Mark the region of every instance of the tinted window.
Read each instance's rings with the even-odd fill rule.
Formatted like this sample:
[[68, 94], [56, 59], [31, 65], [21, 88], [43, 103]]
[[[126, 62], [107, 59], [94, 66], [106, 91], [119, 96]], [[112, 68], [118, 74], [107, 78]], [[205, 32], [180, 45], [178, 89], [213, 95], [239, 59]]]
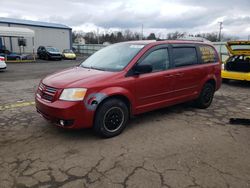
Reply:
[[197, 56], [196, 49], [193, 47], [180, 47], [176, 48], [173, 48], [173, 60], [176, 68], [177, 67], [186, 66], [188, 65], [197, 64], [198, 61]]
[[218, 62], [218, 57], [216, 51], [210, 46], [204, 45], [200, 45], [199, 48], [201, 55], [202, 64], [203, 63], [211, 63]]
[[166, 49], [159, 49], [152, 52], [148, 55], [145, 57], [147, 58], [143, 59], [144, 60], [139, 63], [142, 64], [147, 64], [152, 65], [153, 71], [154, 72], [155, 72], [168, 69], [169, 67], [169, 61], [168, 50]]

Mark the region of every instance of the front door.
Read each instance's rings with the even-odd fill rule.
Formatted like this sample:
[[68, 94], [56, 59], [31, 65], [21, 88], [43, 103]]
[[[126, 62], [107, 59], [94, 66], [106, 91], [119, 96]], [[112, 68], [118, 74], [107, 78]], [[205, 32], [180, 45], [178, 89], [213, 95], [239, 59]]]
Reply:
[[169, 69], [170, 65], [168, 49], [167, 47], [158, 48], [150, 50], [147, 54], [142, 57], [138, 64], [151, 64], [153, 69], [151, 73], [147, 73], [138, 75], [139, 76], [135, 76], [136, 104], [136, 111], [140, 113], [146, 111], [152, 110], [163, 106], [166, 101], [171, 97], [171, 92], [173, 88], [173, 81], [174, 79], [171, 74]]

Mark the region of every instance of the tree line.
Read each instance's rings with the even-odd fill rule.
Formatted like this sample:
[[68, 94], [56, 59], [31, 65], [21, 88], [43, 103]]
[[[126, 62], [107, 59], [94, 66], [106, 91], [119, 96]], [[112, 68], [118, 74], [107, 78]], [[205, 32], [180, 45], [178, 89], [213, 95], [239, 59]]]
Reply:
[[[206, 39], [212, 42], [217, 42], [218, 40], [218, 34], [215, 32], [209, 33], [189, 34], [185, 33], [187, 32], [181, 32], [177, 31], [175, 32], [167, 33], [164, 38], [162, 38], [162, 34], [158, 34], [157, 37], [155, 33], [151, 33], [147, 36], [146, 37], [141, 35], [141, 33], [130, 31], [132, 30], [126, 30], [122, 32], [121, 31], [108, 33], [104, 34], [98, 34], [95, 32], [87, 32], [87, 33], [76, 31], [72, 32], [72, 39], [74, 42], [77, 37], [83, 37], [85, 40], [86, 44], [102, 44], [105, 42], [114, 43], [126, 41], [137, 40], [143, 39], [144, 40], [175, 40], [180, 38], [191, 37], [201, 37]], [[231, 40], [232, 38], [224, 36], [223, 35], [223, 40], [226, 41]]]

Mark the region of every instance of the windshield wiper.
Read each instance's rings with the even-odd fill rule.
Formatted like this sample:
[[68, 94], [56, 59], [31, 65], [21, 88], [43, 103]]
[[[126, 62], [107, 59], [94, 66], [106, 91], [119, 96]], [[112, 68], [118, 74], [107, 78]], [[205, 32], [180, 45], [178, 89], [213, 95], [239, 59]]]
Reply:
[[89, 69], [93, 69], [103, 71], [107, 71], [108, 69], [98, 67], [92, 66], [87, 66], [81, 65], [81, 67]]
[[91, 66], [91, 70], [92, 69], [104, 71], [106, 71], [106, 69], [97, 67]]
[[87, 69], [91, 69], [93, 67], [83, 66], [85, 65], [80, 65], [80, 67], [87, 68]]

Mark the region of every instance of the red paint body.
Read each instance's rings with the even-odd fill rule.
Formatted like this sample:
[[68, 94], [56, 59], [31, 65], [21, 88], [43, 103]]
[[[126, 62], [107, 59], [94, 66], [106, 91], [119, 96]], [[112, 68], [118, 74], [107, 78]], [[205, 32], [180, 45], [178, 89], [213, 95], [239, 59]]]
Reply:
[[[129, 101], [131, 114], [134, 115], [160, 108], [196, 99], [198, 97], [203, 86], [207, 81], [212, 80], [215, 82], [216, 90], [218, 90], [221, 84], [221, 66], [220, 62], [204, 64], [200, 64], [184, 67], [175, 68], [163, 71], [139, 75], [125, 76], [128, 72], [147, 51], [153, 47], [164, 44], [205, 44], [203, 43], [184, 41], [161, 41], [157, 42], [148, 42], [144, 48], [140, 51], [122, 71], [118, 72], [112, 72], [76, 67], [59, 72], [48, 76], [40, 82], [45, 85], [57, 89], [51, 102], [47, 101], [36, 96], [36, 105], [37, 109], [45, 118], [56, 122], [61, 119], [74, 121], [74, 124], [65, 128], [85, 128], [92, 127], [96, 110], [91, 110], [87, 108], [85, 103], [89, 103], [92, 101], [86, 101], [72, 102], [59, 100], [59, 96], [64, 88], [88, 88], [87, 93], [84, 100], [87, 100], [89, 95], [95, 93], [99, 93], [103, 94], [107, 97], [116, 96], [121, 96]], [[130, 42], [133, 44], [137, 42]], [[38, 88], [38, 93], [40, 92]]]

